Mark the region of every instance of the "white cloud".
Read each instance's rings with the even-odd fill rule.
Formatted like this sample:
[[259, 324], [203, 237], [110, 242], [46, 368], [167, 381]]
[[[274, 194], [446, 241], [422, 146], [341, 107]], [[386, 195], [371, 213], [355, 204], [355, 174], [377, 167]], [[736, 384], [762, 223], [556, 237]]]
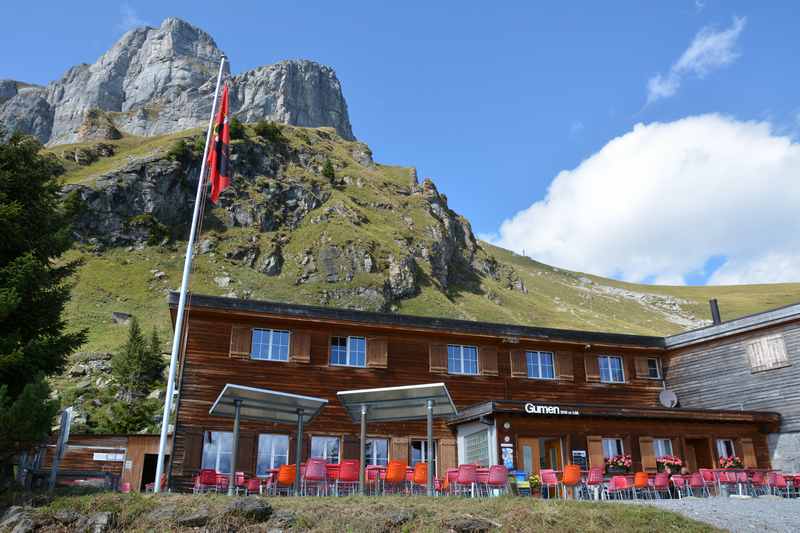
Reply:
[[614, 139], [574, 169], [560, 172], [551, 184], [545, 198], [503, 222], [493, 242], [549, 264], [634, 281], [654, 280], [658, 283], [679, 283], [691, 272], [702, 272], [709, 258], [724, 257], [726, 261], [710, 276], [710, 283], [734, 283], [800, 281], [800, 146], [789, 138], [776, 135], [768, 122], [744, 122], [710, 113], [668, 123], [636, 124], [632, 131]]
[[148, 25], [148, 24], [144, 19], [140, 18], [136, 11], [128, 2], [124, 2], [120, 7], [121, 21], [117, 24], [117, 28], [121, 31], [125, 32], [131, 29]]
[[734, 17], [731, 27], [719, 31], [712, 27], [708, 26], [701, 29], [681, 56], [672, 66], [667, 74], [657, 74], [648, 80], [647, 86], [648, 94], [647, 102], [650, 103], [662, 98], [666, 98], [675, 95], [685, 76], [693, 74], [701, 78], [713, 70], [728, 65], [737, 59], [739, 55], [735, 49], [736, 43], [746, 24], [746, 17]]

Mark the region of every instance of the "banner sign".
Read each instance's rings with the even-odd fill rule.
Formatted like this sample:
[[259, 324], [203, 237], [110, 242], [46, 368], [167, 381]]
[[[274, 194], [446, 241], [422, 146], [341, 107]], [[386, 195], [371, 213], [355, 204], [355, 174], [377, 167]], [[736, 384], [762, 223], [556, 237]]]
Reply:
[[524, 409], [527, 414], [557, 415], [570, 415], [575, 416], [579, 415], [579, 411], [575, 409], [564, 409], [559, 406], [538, 404], [529, 402], [524, 405]]

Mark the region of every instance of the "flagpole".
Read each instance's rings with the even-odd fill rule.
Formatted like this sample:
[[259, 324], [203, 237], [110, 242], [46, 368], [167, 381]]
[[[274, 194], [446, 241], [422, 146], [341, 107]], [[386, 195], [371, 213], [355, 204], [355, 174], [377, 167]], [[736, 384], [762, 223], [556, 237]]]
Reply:
[[177, 364], [181, 343], [186, 301], [193, 256], [193, 247], [197, 232], [207, 163], [207, 158], [222, 77], [226, 57], [222, 56], [220, 62], [212, 106], [212, 110], [206, 137], [206, 141], [197, 188], [189, 238], [187, 245], [174, 332], [161, 431], [154, 489], [156, 493], [161, 491], [161, 478], [164, 472], [164, 462], [168, 431], [174, 393]]

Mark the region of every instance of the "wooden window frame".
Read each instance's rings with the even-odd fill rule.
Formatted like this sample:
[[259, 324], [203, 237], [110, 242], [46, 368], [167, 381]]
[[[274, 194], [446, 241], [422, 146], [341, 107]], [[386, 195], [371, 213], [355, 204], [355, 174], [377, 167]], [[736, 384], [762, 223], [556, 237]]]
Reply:
[[[646, 357], [648, 368], [648, 372], [647, 379], [659, 380], [663, 379], [663, 372], [660, 357]], [[655, 361], [656, 365], [656, 370], [657, 376], [650, 375], [650, 367], [649, 365], [650, 361]]]
[[614, 455], [625, 455], [625, 440], [623, 437], [603, 436], [601, 443], [603, 454], [604, 459], [606, 459], [613, 456], [606, 456], [605, 441], [618, 441], [620, 445], [618, 449], [622, 452]]
[[[341, 435], [319, 434], [312, 434], [309, 436], [308, 447], [309, 453], [308, 457], [310, 458], [315, 457], [312, 455], [313, 451], [313, 439], [317, 438], [324, 439], [336, 439], [338, 442], [338, 452], [336, 460], [336, 463], [331, 463], [327, 457], [320, 457], [325, 459], [327, 463], [332, 464], [340, 464], [342, 460], [343, 448], [343, 439]], [[325, 448], [325, 452], [327, 455], [327, 445]]]
[[[291, 330], [286, 329], [266, 328], [258, 328], [254, 327], [250, 328], [251, 340], [251, 348], [250, 359], [257, 361], [265, 361], [288, 362], [290, 359], [291, 353], [292, 334]], [[272, 353], [273, 347], [272, 338], [275, 332], [287, 333], [286, 359], [272, 357]], [[269, 346], [269, 353], [267, 357], [255, 357], [255, 336], [257, 331], [264, 332], [270, 332], [270, 341], [267, 345]]]
[[[385, 441], [386, 445], [386, 465], [391, 459], [391, 441], [389, 437], [381, 436], [368, 436], [366, 440], [368, 445], [372, 441]], [[380, 465], [380, 463], [375, 462], [375, 457], [374, 454], [370, 461], [369, 455], [365, 457], [366, 465], [370, 465], [374, 466], [376, 465]]]
[[[366, 336], [356, 335], [331, 335], [329, 339], [329, 365], [337, 367], [368, 368], [367, 361], [368, 345], [367, 347], [368, 340]], [[333, 363], [333, 357], [332, 344], [334, 338], [346, 338], [346, 350], [345, 355], [347, 363]], [[362, 339], [364, 342], [364, 365], [352, 364], [351, 361], [352, 353], [351, 348], [351, 339]]]
[[[528, 379], [536, 380], [555, 381], [559, 380], [556, 365], [556, 353], [551, 351], [537, 350], [525, 350], [526, 375]], [[552, 377], [543, 377], [541, 374], [541, 358], [542, 354], [549, 354], [551, 361], [550, 367], [552, 368], [553, 373]], [[537, 354], [538, 362], [539, 376], [531, 376], [531, 368], [529, 355]]]
[[[597, 357], [600, 379], [600, 383], [607, 384], [623, 384], [627, 383], [625, 369], [625, 357], [618, 355], [601, 354], [596, 356]], [[614, 380], [603, 380], [603, 368], [602, 361], [604, 358], [609, 360], [614, 359], [618, 359], [620, 362], [620, 369], [622, 373], [622, 381]], [[613, 377], [613, 372], [609, 363], [608, 371], [609, 369], [609, 377]]]
[[[652, 443], [654, 455], [656, 458], [661, 457], [664, 455], [675, 455], [673, 445], [672, 439], [667, 437], [653, 437], [653, 442]], [[669, 454], [661, 454], [657, 453], [657, 441], [664, 441], [669, 443]]]
[[[447, 348], [447, 373], [452, 375], [469, 376], [477, 376], [481, 375], [480, 361], [479, 350], [478, 346], [473, 345], [455, 344], [448, 343], [446, 346]], [[475, 352], [475, 362], [476, 372], [463, 372], [464, 366], [464, 348], [472, 348]], [[452, 371], [450, 370], [449, 361], [450, 360], [449, 351], [450, 347], [458, 347], [460, 351], [460, 362], [462, 371], [458, 372]]]
[[[261, 436], [282, 437], [286, 437], [286, 464], [289, 464], [291, 453], [291, 439], [289, 434], [277, 432], [264, 432], [256, 434], [256, 462], [254, 470], [257, 472], [258, 464], [261, 454]], [[274, 462], [274, 442], [270, 454], [271, 457]], [[259, 477], [266, 477], [267, 473], [261, 475], [255, 474]], [[268, 468], [276, 468], [274, 465]]]
[[[719, 437], [715, 439], [715, 450], [719, 459], [723, 457], [727, 457], [736, 456], [737, 453], [736, 448], [736, 439], [727, 437]], [[722, 455], [721, 442], [729, 442], [731, 446], [732, 454], [730, 455]]]

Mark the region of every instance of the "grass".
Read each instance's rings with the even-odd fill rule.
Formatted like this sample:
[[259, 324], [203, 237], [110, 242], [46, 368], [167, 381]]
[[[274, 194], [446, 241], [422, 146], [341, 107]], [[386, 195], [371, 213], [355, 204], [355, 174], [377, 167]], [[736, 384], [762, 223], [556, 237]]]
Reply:
[[[447, 531], [456, 520], [468, 518], [484, 519], [497, 525], [491, 529], [498, 531], [542, 531], [604, 533], [610, 530], [632, 532], [670, 531], [693, 532], [711, 532], [720, 530], [676, 514], [649, 506], [627, 505], [603, 502], [547, 501], [516, 497], [504, 497], [475, 500], [447, 497], [433, 499], [419, 497], [265, 498], [273, 509], [273, 518], [259, 525], [224, 512], [231, 499], [218, 495], [128, 495], [105, 493], [93, 495], [59, 497], [35, 511], [39, 519], [48, 521], [59, 511], [72, 511], [84, 514], [111, 512], [116, 515], [116, 530], [133, 532], [179, 530], [174, 517], [190, 515], [203, 507], [209, 511], [209, 525], [212, 530], [239, 530], [259, 531], [276, 527], [287, 528], [274, 516], [277, 512], [284, 521], [289, 514], [293, 520], [293, 529], [323, 533], [349, 531]], [[390, 516], [405, 515], [405, 520], [390, 522]]]

